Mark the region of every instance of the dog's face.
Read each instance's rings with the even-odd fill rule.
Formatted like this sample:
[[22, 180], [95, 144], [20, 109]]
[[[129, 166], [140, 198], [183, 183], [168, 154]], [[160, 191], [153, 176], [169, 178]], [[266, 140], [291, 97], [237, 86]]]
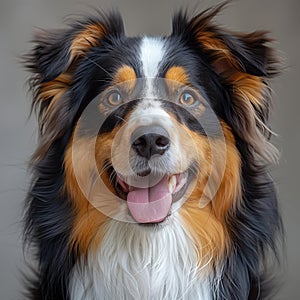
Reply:
[[[218, 162], [218, 170], [221, 179], [224, 173], [226, 157], [225, 152], [226, 145], [222, 126], [212, 107], [212, 101], [221, 97], [217, 92], [211, 95], [211, 101], [205, 91], [209, 88], [205, 84], [207, 80], [197, 80], [197, 74], [213, 76], [212, 72], [192, 53], [183, 44], [180, 53], [176, 58], [175, 50], [172, 45], [174, 39], [142, 38], [136, 40], [137, 54], [133, 61], [129, 63], [132, 51], [128, 45], [128, 58], [121, 57], [118, 59], [119, 67], [113, 65], [108, 68], [114, 70], [104, 89], [97, 79], [102, 70], [98, 67], [104, 64], [100, 55], [97, 60], [88, 61], [88, 65], [92, 70], [87, 81], [91, 83], [87, 90], [93, 91], [100, 89], [95, 98], [88, 100], [89, 105], [82, 114], [77, 124], [75, 137], [72, 141], [72, 155], [82, 155], [87, 149], [87, 144], [95, 148], [89, 152], [96, 158], [88, 157], [100, 175], [98, 179], [103, 181], [112, 198], [125, 200], [133, 219], [140, 223], [157, 223], [165, 220], [168, 215], [172, 213], [172, 204], [176, 203], [176, 209], [191, 191], [197, 181], [202, 190], [211, 173], [212, 155]], [[78, 171], [76, 175], [82, 187], [87, 186], [86, 179], [92, 177], [84, 173], [84, 178], [80, 179], [81, 170], [86, 169], [86, 162], [81, 162], [78, 156], [71, 162]], [[126, 44], [112, 45], [112, 49], [125, 48]], [[197, 193], [199, 200], [201, 195], [198, 189]], [[101, 202], [96, 207], [101, 208]], [[94, 185], [99, 186], [98, 180]], [[89, 128], [89, 135], [85, 134]], [[173, 54], [170, 58], [168, 52]], [[113, 49], [110, 56], [114, 55]]]
[[264, 157], [270, 148], [264, 136], [269, 105], [266, 79], [272, 72], [273, 57], [265, 43], [268, 41], [263, 32], [249, 35], [230, 34], [213, 25], [211, 19], [221, 7], [212, 12], [200, 14], [190, 20], [183, 14], [179, 14], [173, 21], [173, 33], [167, 37], [152, 37], [130, 38], [125, 37], [120, 16], [111, 16], [76, 24], [69, 30], [40, 37], [34, 56], [34, 63], [31, 67], [35, 73], [36, 103], [40, 108], [41, 144], [36, 153], [37, 160], [44, 158], [56, 148], [56, 153], [63, 156], [64, 190], [70, 197], [74, 210], [72, 241], [85, 251], [99, 235], [99, 228], [111, 218], [121, 221], [152, 225], [157, 224], [167, 226], [170, 218], [181, 218], [191, 229], [191, 235], [200, 243], [205, 244], [211, 255], [221, 256], [229, 242], [226, 232], [226, 220], [239, 204], [241, 199], [241, 161], [240, 148], [245, 148], [249, 155]]

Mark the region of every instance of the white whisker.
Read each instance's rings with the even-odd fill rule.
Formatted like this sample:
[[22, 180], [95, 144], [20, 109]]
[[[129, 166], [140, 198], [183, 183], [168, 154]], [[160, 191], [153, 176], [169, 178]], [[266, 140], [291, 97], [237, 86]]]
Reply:
[[112, 80], [114, 78], [112, 74], [110, 73], [100, 65], [96, 62], [90, 58], [88, 56], [87, 59], [98, 67], [102, 70], [108, 75], [109, 75], [109, 76]]

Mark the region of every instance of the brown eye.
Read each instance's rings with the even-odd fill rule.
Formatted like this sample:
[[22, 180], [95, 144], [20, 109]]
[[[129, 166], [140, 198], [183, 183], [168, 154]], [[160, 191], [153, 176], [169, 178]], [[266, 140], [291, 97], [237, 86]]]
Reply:
[[195, 102], [196, 104], [196, 100], [195, 98], [193, 94], [192, 96], [192, 94], [188, 92], [185, 92], [180, 96], [179, 101], [182, 105], [188, 106], [192, 106]]
[[115, 91], [113, 92], [112, 92], [108, 95], [107, 100], [109, 104], [113, 106], [117, 106], [121, 104], [122, 102], [122, 98], [120, 93]]

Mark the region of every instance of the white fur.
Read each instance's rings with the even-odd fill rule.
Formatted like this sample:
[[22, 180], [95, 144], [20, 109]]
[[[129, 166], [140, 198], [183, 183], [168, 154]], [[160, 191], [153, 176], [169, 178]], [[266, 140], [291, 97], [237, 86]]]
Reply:
[[197, 152], [195, 146], [190, 138], [191, 144], [188, 150], [193, 154], [187, 155], [183, 149], [185, 148], [181, 141], [177, 126], [168, 113], [161, 105], [161, 102], [151, 99], [143, 99], [137, 106], [131, 114], [126, 123], [115, 136], [114, 143], [112, 149], [112, 163], [115, 170], [120, 174], [127, 176], [133, 175], [130, 162], [141, 160], [131, 148], [130, 138], [135, 129], [141, 126], [146, 126], [157, 125], [163, 127], [169, 134], [171, 143], [169, 148], [163, 156], [159, 157], [154, 157], [149, 160], [149, 165], [154, 173], [157, 169], [164, 170], [169, 174], [174, 174], [181, 173], [187, 170], [194, 158]]
[[144, 90], [145, 95], [144, 96], [152, 98], [155, 96], [155, 89], [153, 89], [153, 78], [157, 77], [161, 61], [162, 61], [165, 54], [164, 43], [162, 39], [158, 37], [143, 37], [140, 50], [140, 58], [145, 79], [144, 79], [146, 84]]
[[162, 225], [155, 227], [149, 227], [128, 223], [124, 223], [112, 220], [107, 224], [105, 235], [98, 253], [90, 254], [87, 260], [76, 266], [71, 283], [71, 300], [78, 300], [180, 300], [212, 300], [207, 268], [198, 269], [199, 259], [192, 240], [182, 225], [178, 214], [174, 214]]
[[162, 39], [158, 37], [144, 37], [142, 40], [140, 51], [140, 59], [142, 63], [143, 70], [145, 78], [152, 78], [156, 77], [157, 73], [158, 73], [159, 65], [163, 58], [165, 52], [164, 47], [164, 43]]
[[[146, 226], [128, 222], [121, 222], [122, 218], [121, 212], [106, 224], [104, 229], [104, 236], [96, 253], [89, 253], [87, 259], [77, 263], [74, 269], [70, 284], [70, 300], [188, 300], [212, 300], [209, 266], [200, 267], [199, 255], [192, 239], [185, 228], [179, 214], [176, 209], [172, 209], [172, 214], [163, 224], [155, 226]], [[151, 79], [157, 76], [160, 65], [165, 53], [163, 40], [159, 38], [152, 38], [144, 37], [139, 52], [146, 84], [143, 99], [132, 113], [124, 128], [117, 134], [114, 142], [118, 147], [112, 147], [112, 156], [116, 158], [113, 162], [114, 168], [121, 174], [131, 168], [123, 161], [130, 161], [125, 154], [130, 154], [130, 134], [139, 126], [145, 126], [153, 124], [162, 126], [169, 132], [172, 144], [165, 156], [164, 167], [170, 173], [179, 173], [186, 170], [189, 165], [186, 157], [182, 157], [182, 153], [178, 151], [180, 142], [177, 138], [176, 127], [169, 114], [161, 107], [161, 103], [155, 100], [155, 82]], [[122, 161], [117, 160], [122, 156]]]
[[139, 103], [135, 109], [131, 114], [127, 122], [127, 130], [131, 131], [141, 126], [146, 126], [157, 125], [161, 126], [167, 130], [167, 131], [171, 133], [174, 128], [174, 124], [170, 116], [166, 110], [161, 107], [161, 102], [150, 99], [144, 99]]

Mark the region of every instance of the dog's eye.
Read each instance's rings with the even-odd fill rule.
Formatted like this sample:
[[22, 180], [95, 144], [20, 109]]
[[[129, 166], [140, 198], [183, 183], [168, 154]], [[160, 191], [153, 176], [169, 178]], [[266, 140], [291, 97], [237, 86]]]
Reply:
[[107, 97], [107, 100], [109, 104], [113, 106], [117, 106], [121, 104], [122, 102], [122, 98], [120, 93], [115, 91], [111, 92]]
[[189, 92], [185, 92], [180, 96], [179, 101], [182, 105], [189, 106], [191, 106], [196, 103], [197, 100], [196, 99], [193, 94], [192, 94]]

